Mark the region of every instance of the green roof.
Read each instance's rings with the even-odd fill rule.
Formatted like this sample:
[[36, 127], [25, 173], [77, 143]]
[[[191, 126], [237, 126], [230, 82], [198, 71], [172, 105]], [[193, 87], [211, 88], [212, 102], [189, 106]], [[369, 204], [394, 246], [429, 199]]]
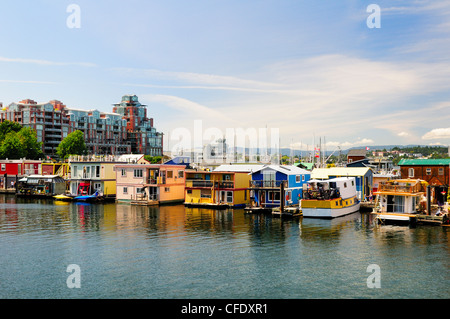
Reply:
[[446, 158], [448, 159], [403, 159], [397, 164], [400, 166], [404, 165], [407, 166], [426, 166], [441, 165], [439, 166], [446, 165], [450, 165], [450, 158]]

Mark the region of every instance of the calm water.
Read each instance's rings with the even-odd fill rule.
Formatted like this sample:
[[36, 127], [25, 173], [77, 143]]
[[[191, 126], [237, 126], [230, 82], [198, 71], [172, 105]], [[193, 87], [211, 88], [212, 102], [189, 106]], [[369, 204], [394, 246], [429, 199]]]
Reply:
[[[434, 226], [420, 226], [413, 228], [402, 226], [375, 226], [370, 214], [359, 213], [333, 220], [306, 219], [284, 220], [267, 216], [246, 215], [242, 210], [219, 211], [187, 208], [183, 206], [139, 207], [122, 204], [84, 204], [23, 200], [7, 195], [0, 195], [0, 298], [186, 298], [190, 299], [231, 298], [295, 298], [450, 298], [450, 227]], [[81, 288], [67, 288], [66, 279], [72, 274], [66, 270], [69, 264], [78, 264], [81, 271]], [[380, 266], [381, 288], [367, 288], [367, 278], [372, 274], [366, 270], [371, 263]]]

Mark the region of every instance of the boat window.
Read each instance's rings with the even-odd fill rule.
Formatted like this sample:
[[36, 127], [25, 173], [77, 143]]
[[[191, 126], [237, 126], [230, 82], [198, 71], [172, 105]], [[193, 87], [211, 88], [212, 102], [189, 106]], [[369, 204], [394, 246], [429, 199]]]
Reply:
[[347, 186], [347, 183], [345, 181], [344, 183], [344, 188], [348, 187]]
[[336, 188], [336, 182], [331, 182], [329, 183], [330, 187], [331, 188]]

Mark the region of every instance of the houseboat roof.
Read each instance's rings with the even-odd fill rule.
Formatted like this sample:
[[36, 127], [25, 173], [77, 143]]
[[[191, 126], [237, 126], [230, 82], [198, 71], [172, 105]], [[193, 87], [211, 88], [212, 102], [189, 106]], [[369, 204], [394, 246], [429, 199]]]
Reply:
[[222, 172], [226, 171], [231, 172], [245, 172], [249, 173], [253, 172], [258, 171], [266, 165], [260, 164], [241, 164], [229, 165], [231, 164], [225, 165], [226, 164], [222, 165], [221, 165], [214, 169], [215, 172]]
[[311, 176], [311, 178], [316, 179], [328, 179], [330, 175], [331, 176], [363, 176], [368, 173], [367, 172], [372, 170], [368, 167], [333, 167], [329, 168], [316, 168], [312, 171]]
[[65, 182], [63, 178], [61, 176], [57, 175], [30, 175], [28, 176], [23, 178], [18, 181], [32, 183], [37, 183], [38, 180], [45, 180], [48, 182], [53, 182], [51, 181], [58, 182]]
[[343, 181], [343, 182], [351, 180], [355, 180], [355, 178], [353, 177], [336, 177], [338, 178], [333, 178], [325, 180], [321, 179], [312, 179], [307, 182], [310, 183], [317, 183], [332, 182], [336, 182]]
[[261, 168], [253, 172], [254, 173], [258, 172], [265, 169], [271, 169], [287, 175], [312, 174], [311, 173], [311, 172], [293, 165], [264, 165]]

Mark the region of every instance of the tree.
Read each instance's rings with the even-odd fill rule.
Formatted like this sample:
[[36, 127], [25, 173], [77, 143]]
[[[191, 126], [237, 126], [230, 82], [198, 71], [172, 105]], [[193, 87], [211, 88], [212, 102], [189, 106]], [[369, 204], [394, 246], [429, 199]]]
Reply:
[[69, 157], [69, 155], [85, 155], [87, 152], [87, 148], [85, 144], [84, 135], [80, 130], [76, 130], [68, 135], [68, 136], [61, 141], [57, 148], [57, 154], [61, 159], [65, 159]]
[[29, 159], [35, 159], [42, 158], [44, 155], [42, 151], [42, 142], [37, 142], [36, 132], [30, 128], [24, 126], [17, 134], [21, 144], [22, 149], [25, 154], [25, 157]]
[[5, 135], [0, 147], [0, 153], [2, 158], [14, 159], [18, 159], [23, 157], [26, 155], [21, 143], [21, 141], [17, 133], [13, 131], [11, 131]]
[[19, 123], [7, 120], [6, 120], [0, 124], [0, 141], [3, 141], [8, 133], [13, 132], [19, 132], [22, 128], [22, 127]]

